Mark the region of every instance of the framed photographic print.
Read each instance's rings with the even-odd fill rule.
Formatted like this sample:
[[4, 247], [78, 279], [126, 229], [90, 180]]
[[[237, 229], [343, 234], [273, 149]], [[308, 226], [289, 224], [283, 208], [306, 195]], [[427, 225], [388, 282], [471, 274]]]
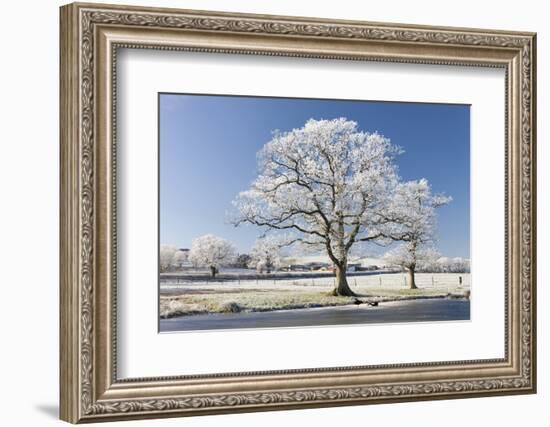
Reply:
[[536, 392], [535, 121], [535, 34], [528, 33], [88, 4], [73, 4], [61, 7], [61, 418], [72, 423], [112, 420], [528, 393]]

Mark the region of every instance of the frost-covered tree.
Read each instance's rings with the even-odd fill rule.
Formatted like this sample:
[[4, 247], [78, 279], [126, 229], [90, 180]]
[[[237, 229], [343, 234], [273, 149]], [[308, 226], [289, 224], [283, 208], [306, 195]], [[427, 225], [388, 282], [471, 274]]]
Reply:
[[211, 234], [207, 234], [193, 240], [189, 255], [189, 260], [195, 267], [208, 267], [210, 270], [213, 278], [219, 270], [220, 267], [231, 264], [236, 259], [236, 251], [232, 244], [226, 240], [220, 237]]
[[260, 272], [272, 273], [271, 271], [280, 267], [281, 263], [281, 258], [280, 253], [281, 249], [280, 245], [276, 240], [269, 236], [257, 240], [250, 254], [251, 259], [248, 265], [252, 268], [256, 268]]
[[159, 262], [160, 272], [164, 272], [168, 271], [174, 262], [174, 258], [178, 250], [175, 245], [169, 245], [165, 244], [160, 246], [159, 257]]
[[378, 214], [398, 180], [393, 157], [401, 151], [381, 134], [360, 131], [356, 122], [341, 118], [330, 120], [308, 120], [303, 127], [286, 132], [275, 131], [271, 140], [258, 153], [259, 173], [248, 190], [240, 193], [234, 203], [239, 213], [235, 225], [246, 223], [272, 230], [294, 234], [288, 243], [299, 243], [325, 251], [335, 267], [336, 279], [335, 295], [354, 296], [346, 277], [348, 254], [354, 244], [374, 240], [381, 236], [376, 229], [380, 221]]
[[385, 213], [380, 214], [385, 221], [383, 227], [383, 233], [388, 239], [404, 242], [404, 244], [398, 247], [394, 254], [390, 251], [389, 256], [402, 261], [394, 263], [406, 268], [409, 273], [409, 285], [410, 289], [416, 289], [415, 278], [415, 271], [420, 261], [426, 261], [436, 256], [431, 247], [435, 241], [436, 221], [436, 209], [449, 203], [452, 199], [441, 194], [432, 194], [431, 187], [426, 179], [401, 183], [397, 186]]
[[245, 254], [239, 254], [236, 259], [234, 265], [236, 268], [240, 268], [244, 269], [249, 268], [249, 265], [251, 258], [249, 254], [243, 253]]
[[390, 264], [399, 266], [403, 268], [408, 272], [409, 278], [409, 289], [417, 289], [415, 281], [415, 271], [420, 267], [434, 262], [439, 258], [439, 254], [431, 247], [424, 245], [418, 246], [411, 242], [404, 242], [389, 251], [384, 255], [383, 259]]
[[173, 266], [179, 269], [181, 269], [182, 265], [188, 261], [189, 253], [187, 250], [184, 250], [178, 249], [176, 253], [174, 254], [173, 259]]
[[452, 258], [446, 257], [440, 257], [434, 264], [434, 270], [441, 272], [448, 273], [461, 273], [470, 272], [470, 261], [467, 259], [459, 257]]

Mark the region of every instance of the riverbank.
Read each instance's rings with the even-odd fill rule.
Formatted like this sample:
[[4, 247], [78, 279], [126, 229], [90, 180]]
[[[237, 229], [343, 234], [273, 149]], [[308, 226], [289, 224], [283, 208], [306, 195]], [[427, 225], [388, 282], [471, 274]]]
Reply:
[[437, 288], [404, 289], [394, 288], [378, 289], [365, 293], [358, 293], [358, 297], [348, 297], [334, 296], [326, 291], [295, 289], [291, 290], [266, 288], [228, 289], [186, 289], [180, 294], [171, 293], [160, 298], [160, 317], [164, 319], [175, 317], [210, 314], [264, 312], [284, 310], [360, 305], [377, 305], [389, 302], [417, 300], [422, 299], [469, 299], [469, 290], [455, 288], [453, 290]]

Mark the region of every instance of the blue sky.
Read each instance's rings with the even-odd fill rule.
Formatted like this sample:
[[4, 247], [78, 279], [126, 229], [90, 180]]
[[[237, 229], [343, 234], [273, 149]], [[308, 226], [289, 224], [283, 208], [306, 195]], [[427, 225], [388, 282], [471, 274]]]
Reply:
[[[232, 241], [240, 252], [248, 252], [259, 234], [259, 229], [249, 226], [236, 228], [227, 223], [227, 214], [232, 208], [231, 202], [239, 192], [248, 188], [257, 173], [256, 153], [271, 139], [272, 129], [284, 131], [303, 126], [308, 119], [328, 119], [343, 117], [357, 121], [360, 130], [371, 132], [377, 131], [405, 150], [397, 159], [400, 176], [405, 180], [428, 178], [434, 192], [442, 192], [453, 197], [452, 203], [438, 210], [438, 248], [443, 255], [469, 257], [470, 231], [470, 107], [465, 105], [276, 98], [159, 94], [160, 142], [160, 241], [164, 244], [175, 244], [180, 247], [190, 247], [192, 239], [209, 232]], [[373, 246], [372, 253], [378, 253], [382, 250]]]

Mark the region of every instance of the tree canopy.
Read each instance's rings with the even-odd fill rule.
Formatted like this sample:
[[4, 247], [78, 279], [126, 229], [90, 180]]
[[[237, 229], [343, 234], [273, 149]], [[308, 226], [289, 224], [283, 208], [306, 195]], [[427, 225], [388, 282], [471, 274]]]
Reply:
[[249, 189], [240, 193], [234, 203], [238, 209], [237, 225], [244, 223], [252, 224], [268, 230], [285, 231], [289, 236], [288, 244], [297, 242], [325, 250], [337, 270], [338, 284], [336, 292], [342, 295], [354, 295], [346, 281], [347, 256], [350, 249], [355, 243], [370, 241], [381, 238], [380, 226], [384, 221], [380, 214], [389, 204], [388, 195], [392, 194], [399, 182], [394, 157], [402, 151], [381, 134], [360, 131], [356, 122], [342, 118], [330, 120], [308, 120], [303, 127], [286, 132], [275, 132], [272, 139], [258, 153], [259, 173]]

